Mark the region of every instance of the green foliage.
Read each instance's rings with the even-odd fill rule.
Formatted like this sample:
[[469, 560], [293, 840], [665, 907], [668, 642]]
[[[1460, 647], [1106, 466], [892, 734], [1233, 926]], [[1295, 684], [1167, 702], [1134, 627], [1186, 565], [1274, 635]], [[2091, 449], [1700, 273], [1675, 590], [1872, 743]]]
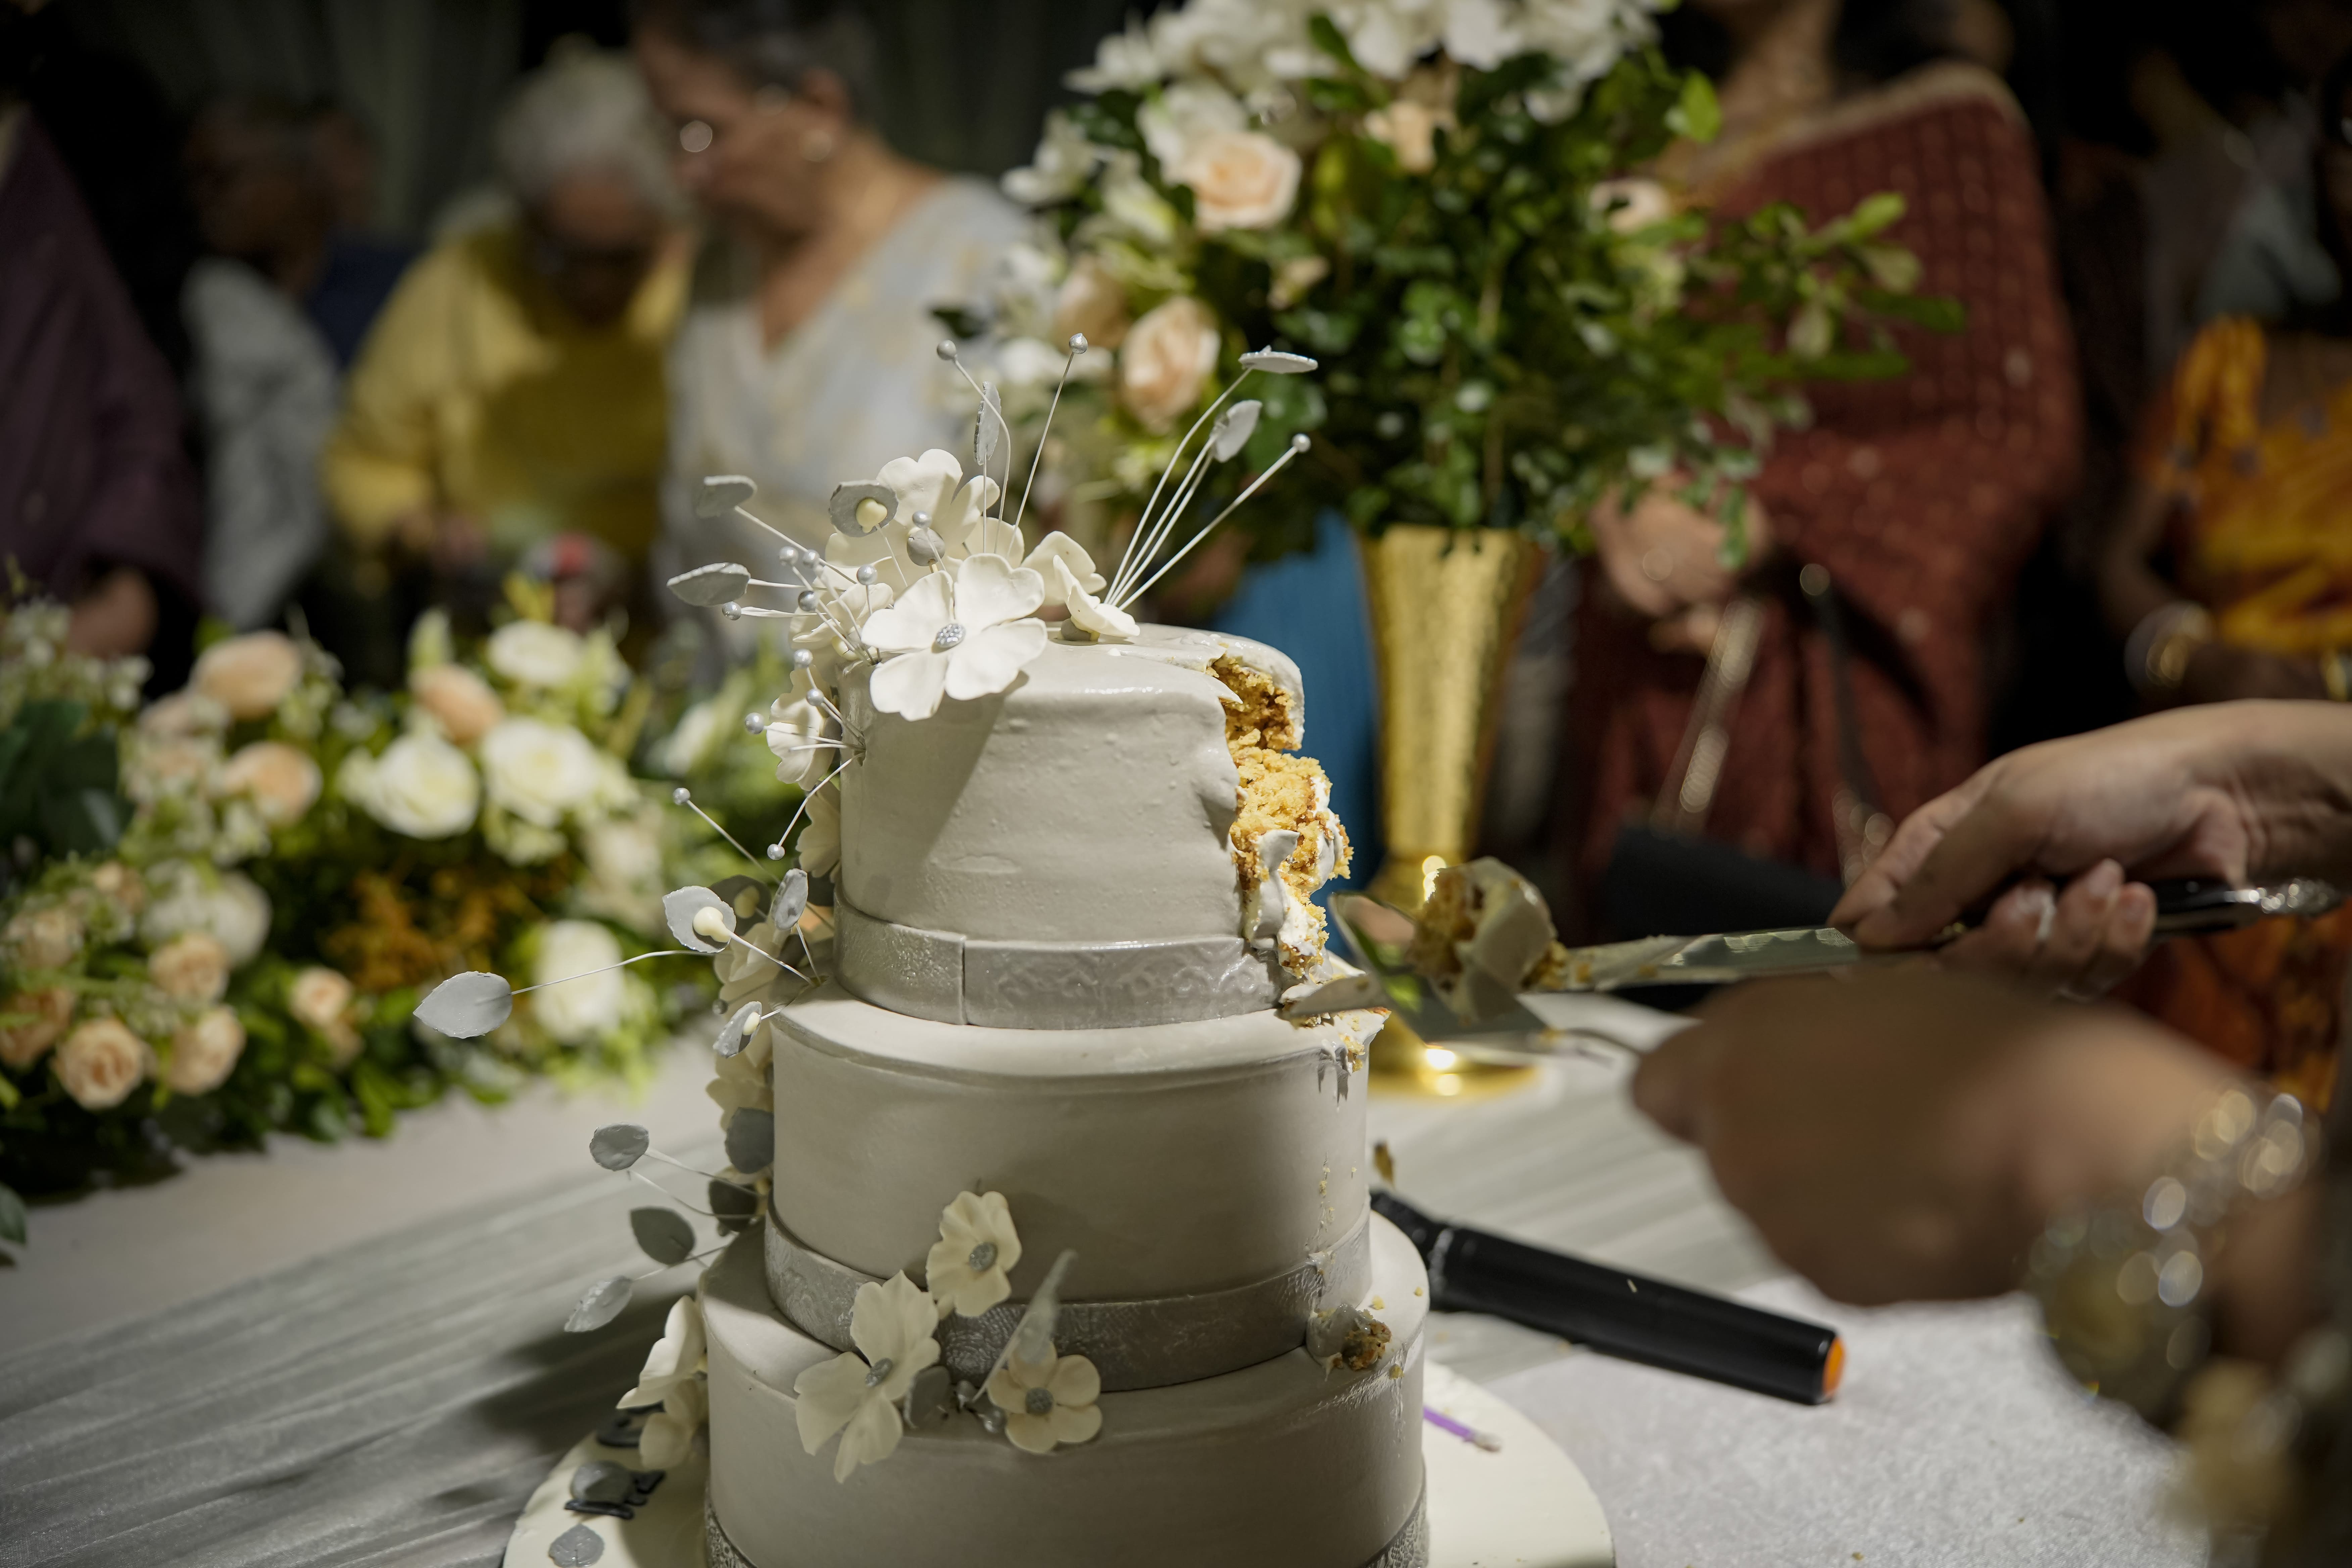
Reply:
[[116, 736], [94, 722], [85, 703], [55, 698], [26, 702], [0, 732], [0, 844], [30, 843], [42, 857], [104, 853], [120, 838], [130, 816], [129, 805], [119, 793]]

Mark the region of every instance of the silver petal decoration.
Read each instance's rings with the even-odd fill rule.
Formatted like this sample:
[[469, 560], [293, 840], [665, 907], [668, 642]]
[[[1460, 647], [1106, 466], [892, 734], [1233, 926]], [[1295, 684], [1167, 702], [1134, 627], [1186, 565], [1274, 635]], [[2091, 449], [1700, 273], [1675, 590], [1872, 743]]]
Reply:
[[602, 1537], [585, 1524], [576, 1524], [557, 1536], [548, 1548], [548, 1557], [560, 1568], [584, 1568], [600, 1561], [604, 1552], [605, 1544]]
[[503, 976], [482, 972], [466, 972], [443, 981], [416, 1005], [414, 1016], [428, 1026], [455, 1038], [474, 1038], [489, 1032], [506, 1021], [512, 1010], [512, 986]]
[[737, 930], [737, 920], [732, 908], [708, 887], [691, 886], [675, 889], [664, 896], [663, 904], [666, 922], [675, 940], [693, 951], [708, 954], [719, 952], [727, 944], [723, 942], [713, 942], [695, 929], [696, 920], [704, 910], [717, 910], [730, 934]]
[[807, 908], [809, 893], [807, 874], [802, 868], [795, 868], [787, 873], [777, 889], [770, 917], [771, 922], [781, 930], [789, 930], [799, 922]]
[[919, 1429], [943, 1422], [956, 1410], [958, 1401], [952, 1375], [944, 1365], [933, 1363], [916, 1375], [902, 1404], [902, 1413], [908, 1426]]
[[[898, 502], [895, 491], [886, 485], [866, 481], [839, 483], [832, 492], [829, 503], [829, 514], [835, 531], [853, 537], [869, 534], [895, 519]], [[863, 502], [871, 500], [884, 508], [884, 514], [871, 528], [863, 524], [858, 516]]]
[[1278, 374], [1301, 374], [1319, 368], [1318, 362], [1307, 356], [1270, 348], [1243, 353], [1238, 362], [1244, 368]]
[[1216, 460], [1222, 462], [1230, 460], [1239, 453], [1253, 435], [1262, 412], [1262, 405], [1257, 399], [1237, 401], [1222, 413], [1212, 430], [1211, 443]]
[[637, 1124], [617, 1123], [600, 1127], [591, 1135], [590, 1151], [593, 1159], [603, 1168], [618, 1172], [628, 1171], [648, 1152], [651, 1138], [646, 1128]]
[[625, 1501], [633, 1485], [633, 1475], [628, 1468], [612, 1461], [597, 1460], [583, 1464], [574, 1471], [570, 1483], [571, 1494], [576, 1500], [614, 1503]]
[[695, 1236], [690, 1223], [676, 1210], [655, 1205], [632, 1209], [629, 1221], [635, 1242], [649, 1258], [666, 1267], [685, 1261], [695, 1250]]
[[928, 526], [917, 526], [910, 530], [907, 542], [908, 555], [916, 564], [925, 566], [936, 563], [944, 558], [946, 549], [942, 537]]
[[722, 1026], [713, 1042], [713, 1050], [721, 1058], [730, 1058], [740, 1054], [745, 1047], [751, 1031], [760, 1020], [761, 1009], [759, 1002], [755, 1000], [745, 1004]]
[[749, 1177], [769, 1168], [773, 1163], [775, 1131], [772, 1113], [745, 1107], [736, 1111], [726, 1131], [724, 1144], [730, 1166]]
[[739, 475], [716, 475], [707, 477], [699, 483], [694, 505], [697, 515], [705, 519], [714, 519], [751, 500], [757, 494], [757, 486], [750, 478]]
[[1066, 1248], [1059, 1256], [1045, 1279], [1037, 1287], [996, 1364], [1001, 1367], [1013, 1357], [1031, 1363], [1044, 1362], [1054, 1354], [1053, 1339], [1058, 1317], [1060, 1288], [1077, 1254]]
[[710, 563], [668, 578], [667, 585], [676, 596], [688, 605], [709, 607], [741, 599], [748, 587], [752, 574], [744, 565], [730, 563]]
[[995, 384], [992, 382], [983, 384], [982, 403], [976, 416], [973, 449], [976, 470], [983, 475], [989, 472], [999, 447], [1002, 425], [1001, 403]]
[[634, 1282], [625, 1276], [616, 1276], [599, 1282], [583, 1294], [564, 1324], [566, 1332], [584, 1332], [602, 1328], [614, 1321], [627, 1305], [633, 1295]]

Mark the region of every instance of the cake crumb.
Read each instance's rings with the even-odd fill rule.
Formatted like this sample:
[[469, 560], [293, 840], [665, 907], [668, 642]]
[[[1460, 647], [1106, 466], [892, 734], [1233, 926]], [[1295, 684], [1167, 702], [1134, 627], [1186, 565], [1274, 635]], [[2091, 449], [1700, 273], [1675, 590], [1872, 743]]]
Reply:
[[1384, 1310], [1385, 1306], [1384, 1300], [1381, 1296], [1376, 1294], [1370, 1299], [1370, 1306], [1374, 1311]]
[[1401, 1362], [1391, 1365], [1388, 1375], [1391, 1380], [1401, 1380], [1404, 1374], [1404, 1367]]
[[1367, 1371], [1377, 1365], [1385, 1353], [1391, 1338], [1391, 1331], [1386, 1324], [1376, 1320], [1369, 1320], [1351, 1331], [1343, 1341], [1339, 1354], [1339, 1363], [1352, 1371]]

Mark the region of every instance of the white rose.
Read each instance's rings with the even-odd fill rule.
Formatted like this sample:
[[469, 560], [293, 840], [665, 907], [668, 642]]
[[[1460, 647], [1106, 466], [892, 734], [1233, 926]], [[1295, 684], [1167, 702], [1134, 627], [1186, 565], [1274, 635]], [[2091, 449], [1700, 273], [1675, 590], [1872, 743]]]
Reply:
[[188, 689], [220, 704], [238, 721], [267, 717], [283, 702], [300, 678], [301, 652], [290, 638], [277, 631], [257, 631], [215, 644], [196, 658]]
[[210, 934], [226, 950], [231, 968], [242, 966], [258, 954], [268, 937], [272, 910], [267, 894], [248, 878], [231, 870], [208, 876], [194, 866], [183, 862], [160, 868], [149, 878], [155, 894], [141, 921], [140, 934], [151, 949], [160, 948], [191, 931]]
[[1120, 347], [1131, 325], [1125, 288], [1095, 258], [1083, 256], [1075, 263], [1058, 289], [1054, 304], [1053, 332], [1064, 342], [1074, 333], [1084, 333], [1092, 347], [1107, 351]]
[[718, 740], [730, 727], [720, 700], [715, 697], [696, 704], [685, 712], [661, 749], [661, 766], [667, 776], [681, 778], [688, 776], [702, 763]]
[[1214, 367], [1220, 342], [1215, 318], [1201, 301], [1187, 295], [1164, 300], [1135, 323], [1118, 354], [1119, 394], [1138, 418], [1155, 430], [1165, 430], [1195, 407]]
[[1241, 102], [1213, 81], [1191, 80], [1173, 83], [1158, 100], [1147, 103], [1137, 112], [1137, 128], [1147, 148], [1167, 172], [1172, 172], [1202, 141], [1218, 133], [1245, 131], [1249, 116]]
[[485, 656], [493, 670], [520, 685], [546, 688], [559, 687], [571, 679], [580, 669], [587, 653], [584, 639], [566, 629], [539, 621], [517, 620], [499, 628], [489, 637]]
[[494, 728], [482, 741], [479, 750], [485, 785], [490, 801], [521, 820], [542, 828], [556, 828], [566, 816], [601, 798], [606, 792], [606, 773], [600, 752], [575, 729], [529, 719], [508, 719]]
[[583, 834], [583, 850], [589, 873], [581, 892], [581, 904], [587, 911], [610, 918], [639, 930], [650, 930], [658, 921], [663, 868], [660, 838], [654, 823], [642, 816], [615, 816], [593, 823]]
[[86, 1110], [101, 1110], [119, 1105], [147, 1077], [152, 1060], [152, 1049], [117, 1018], [91, 1019], [74, 1029], [58, 1048], [53, 1064], [57, 1076], [70, 1096]]
[[1675, 216], [1675, 201], [1663, 184], [1655, 180], [1630, 177], [1597, 182], [1591, 190], [1590, 200], [1594, 211], [1603, 213], [1612, 231], [1622, 234], [1635, 232]]
[[378, 757], [356, 751], [346, 762], [340, 775], [340, 788], [381, 825], [404, 836], [423, 839], [448, 837], [472, 826], [479, 808], [482, 783], [464, 753], [436, 734], [418, 731], [395, 741]]
[[362, 1042], [350, 1016], [356, 994], [352, 982], [336, 970], [313, 964], [299, 972], [288, 989], [288, 1012], [328, 1041], [331, 1064], [340, 1070], [355, 1058]]
[[200, 1095], [218, 1088], [231, 1073], [247, 1043], [247, 1034], [235, 1010], [226, 1005], [215, 1005], [173, 1034], [164, 1080], [173, 1090], [181, 1094]]
[[278, 826], [298, 821], [316, 801], [322, 788], [322, 776], [316, 762], [305, 752], [283, 742], [262, 741], [243, 747], [227, 760], [216, 776], [215, 786], [222, 795], [249, 795], [264, 823]]
[[1174, 177], [1194, 191], [1196, 225], [1203, 233], [1268, 228], [1286, 217], [1294, 206], [1303, 168], [1297, 152], [1260, 132], [1234, 131], [1213, 133], [1192, 144], [1172, 171]]
[[625, 978], [621, 971], [608, 967], [620, 963], [623, 955], [613, 933], [599, 922], [559, 920], [542, 928], [533, 974], [533, 983], [549, 988], [534, 993], [531, 1013], [542, 1029], [558, 1043], [576, 1044], [614, 1025], [622, 1005]]

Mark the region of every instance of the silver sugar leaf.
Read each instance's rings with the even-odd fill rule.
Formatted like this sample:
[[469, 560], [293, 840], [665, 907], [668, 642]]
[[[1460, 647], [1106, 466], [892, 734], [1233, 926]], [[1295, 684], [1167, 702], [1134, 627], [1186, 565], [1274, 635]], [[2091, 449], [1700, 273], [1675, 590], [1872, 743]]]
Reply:
[[604, 1503], [615, 1503], [625, 1501], [633, 1485], [633, 1475], [628, 1468], [612, 1461], [597, 1460], [583, 1464], [574, 1471], [570, 1483], [571, 1495], [577, 1500]]
[[584, 1568], [600, 1561], [604, 1553], [605, 1544], [602, 1537], [585, 1524], [575, 1524], [556, 1537], [548, 1549], [548, 1557], [560, 1568]]
[[654, 1205], [632, 1209], [630, 1215], [631, 1229], [640, 1250], [656, 1262], [668, 1267], [685, 1261], [695, 1250], [695, 1234], [689, 1222], [676, 1210]]
[[564, 1324], [566, 1332], [584, 1332], [602, 1328], [613, 1321], [628, 1304], [633, 1295], [634, 1284], [626, 1276], [616, 1276], [597, 1283], [583, 1295]]
[[777, 889], [769, 921], [781, 931], [789, 931], [800, 921], [807, 908], [809, 893], [807, 873], [800, 868], [795, 868], [787, 873]]
[[977, 415], [973, 447], [976, 470], [983, 476], [990, 471], [999, 447], [1002, 425], [1001, 403], [994, 383], [983, 384], [982, 404]]
[[665, 920], [671, 933], [677, 942], [693, 951], [708, 954], [719, 952], [727, 944], [723, 942], [713, 942], [695, 929], [696, 919], [705, 910], [718, 910], [729, 933], [735, 931], [738, 923], [733, 910], [708, 887], [692, 886], [673, 889], [663, 898]]
[[1310, 357], [1292, 353], [1267, 348], [1244, 353], [1239, 357], [1239, 363], [1244, 368], [1278, 374], [1301, 374], [1319, 368], [1318, 362]]
[[[835, 530], [843, 534], [854, 537], [870, 534], [895, 519], [898, 507], [897, 493], [887, 486], [869, 481], [839, 483], [832, 492], [829, 503], [829, 516]], [[870, 500], [882, 507], [885, 514], [869, 528], [860, 521], [859, 514], [863, 503]]]
[[466, 972], [443, 981], [417, 1005], [413, 1016], [431, 1028], [456, 1038], [474, 1038], [486, 1034], [506, 1021], [512, 1010], [512, 986], [503, 976], [483, 972]]
[[752, 574], [744, 565], [730, 563], [711, 563], [668, 578], [667, 584], [675, 595], [690, 605], [710, 607], [743, 598]]
[[705, 519], [715, 519], [751, 500], [757, 494], [757, 487], [750, 478], [738, 475], [707, 476], [698, 486], [694, 506], [697, 515]]
[[1262, 404], [1256, 400], [1242, 400], [1232, 405], [1221, 415], [1212, 429], [1211, 443], [1216, 460], [1222, 462], [1230, 460], [1241, 451], [1254, 433], [1262, 412]]
[[998, 1361], [999, 1367], [1015, 1357], [1026, 1363], [1042, 1363], [1054, 1353], [1054, 1336], [1058, 1318], [1060, 1288], [1076, 1256], [1074, 1250], [1065, 1249], [1056, 1259], [1045, 1279], [1038, 1285]]
[[730, 1167], [749, 1177], [773, 1164], [774, 1137], [774, 1119], [771, 1112], [744, 1107], [736, 1111], [725, 1133], [725, 1149]]
[[593, 1158], [601, 1167], [616, 1172], [629, 1171], [646, 1152], [650, 1145], [649, 1134], [645, 1127], [635, 1124], [617, 1123], [599, 1127], [592, 1135], [589, 1148]]
[[745, 1047], [751, 1031], [760, 1019], [761, 1008], [759, 1002], [755, 1000], [744, 1004], [722, 1026], [713, 1043], [714, 1054], [723, 1058], [730, 1058], [740, 1054]]

